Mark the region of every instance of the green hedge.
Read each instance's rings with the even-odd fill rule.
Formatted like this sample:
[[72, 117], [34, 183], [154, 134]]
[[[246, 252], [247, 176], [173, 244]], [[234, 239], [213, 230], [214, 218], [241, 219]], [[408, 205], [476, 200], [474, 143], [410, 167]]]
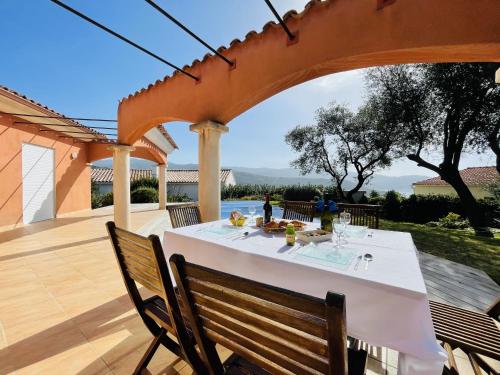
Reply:
[[260, 185], [256, 184], [239, 184], [233, 185], [223, 186], [221, 190], [221, 200], [232, 199], [237, 199], [250, 196], [263, 197], [259, 199], [263, 199], [264, 194], [268, 193], [272, 195], [276, 194], [283, 195], [284, 186], [280, 186], [264, 184]]
[[131, 203], [157, 203], [158, 201], [158, 190], [152, 187], [142, 186], [139, 187], [132, 191], [131, 196]]
[[141, 187], [149, 187], [158, 190], [159, 184], [158, 179], [155, 177], [147, 178], [149, 177], [144, 177], [142, 178], [136, 179], [131, 181], [130, 185], [130, 189], [132, 192], [137, 189]]
[[[411, 195], [407, 198], [394, 191], [388, 191], [384, 197], [371, 197], [368, 203], [382, 205], [382, 217], [394, 221], [401, 221], [422, 224], [435, 221], [447, 216], [451, 212], [466, 217], [463, 207], [459, 198], [445, 195]], [[500, 207], [498, 201], [491, 199], [482, 199], [478, 201], [487, 218], [487, 225], [493, 227], [498, 227], [499, 223], [495, 221], [500, 219]]]
[[109, 192], [104, 194], [103, 193], [102, 200], [102, 206], [109, 206], [114, 204], [113, 192]]
[[177, 194], [177, 195], [172, 194], [168, 194], [167, 197], [167, 201], [170, 202], [191, 202], [192, 200], [187, 194], [183, 194], [181, 195]]
[[274, 201], [281, 197], [285, 200], [291, 200], [296, 201], [301, 200], [308, 201], [313, 200], [315, 196], [320, 196], [323, 191], [330, 194], [334, 194], [335, 190], [334, 186], [312, 185], [290, 185], [286, 186], [278, 185], [268, 185], [264, 184], [260, 185], [246, 184], [240, 184], [221, 187], [221, 200], [232, 199], [240, 199], [244, 197], [254, 197], [257, 199], [263, 199], [265, 194], [269, 193]]

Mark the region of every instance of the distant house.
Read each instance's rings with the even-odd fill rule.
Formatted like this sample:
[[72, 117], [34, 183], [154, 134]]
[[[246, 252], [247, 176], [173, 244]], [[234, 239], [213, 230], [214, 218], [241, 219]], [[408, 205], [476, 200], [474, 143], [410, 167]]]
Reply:
[[[198, 190], [199, 174], [198, 170], [167, 170], [167, 194], [172, 195], [186, 195], [194, 201], [198, 201]], [[91, 178], [92, 182], [96, 185], [100, 193], [112, 192], [113, 176], [113, 169], [109, 168], [92, 168]], [[221, 186], [235, 185], [236, 183], [234, 175], [231, 169], [221, 169]], [[148, 177], [155, 177], [154, 171], [149, 169], [130, 169], [131, 181], [141, 178]]]
[[[194, 201], [198, 201], [198, 192], [199, 174], [198, 170], [167, 170], [167, 185], [168, 194], [173, 195], [183, 195], [185, 194]], [[231, 169], [221, 169], [220, 177], [221, 185], [222, 186], [236, 185], [236, 181], [233, 173]]]
[[[487, 188], [489, 184], [495, 182], [500, 176], [494, 166], [488, 166], [486, 167], [475, 167], [467, 168], [461, 171], [460, 174], [463, 180], [468, 187], [475, 198], [479, 199], [491, 196]], [[439, 176], [417, 182], [413, 184], [414, 195], [457, 195], [454, 189], [446, 182]]]
[[[91, 180], [97, 187], [99, 193], [105, 193], [113, 191], [113, 168], [92, 168], [91, 175]], [[153, 171], [149, 169], [131, 169], [130, 171], [131, 181], [136, 180], [142, 178], [149, 178], [153, 177]]]

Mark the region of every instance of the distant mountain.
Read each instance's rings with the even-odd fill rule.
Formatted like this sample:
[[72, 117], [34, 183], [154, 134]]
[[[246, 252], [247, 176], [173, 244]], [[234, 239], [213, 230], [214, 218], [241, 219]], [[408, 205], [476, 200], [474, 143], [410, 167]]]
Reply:
[[274, 176], [253, 174], [253, 173], [242, 172], [236, 169], [233, 169], [233, 174], [234, 172], [236, 182], [239, 184], [259, 184], [282, 185], [302, 184], [325, 185], [329, 185], [332, 181], [328, 179], [319, 178], [297, 177], [293, 177], [277, 176], [277, 172]]
[[[317, 174], [313, 173], [303, 176], [296, 170], [292, 168], [257, 168], [233, 166], [231, 167], [223, 167], [232, 169], [238, 184], [266, 184], [279, 185], [302, 184], [325, 185], [331, 184], [331, 180], [327, 174]], [[422, 175], [390, 176], [386, 176], [377, 174], [361, 189], [368, 191], [375, 190], [380, 192], [384, 192], [390, 190], [394, 190], [407, 195], [412, 193], [412, 184], [429, 177]], [[152, 162], [140, 159], [131, 158], [131, 168], [140, 169], [153, 169], [157, 166]], [[197, 164], [179, 164], [169, 162], [168, 169], [198, 169]], [[94, 163], [95, 166], [112, 168], [112, 159], [104, 159]], [[346, 179], [345, 188], [348, 189], [354, 186], [355, 180], [354, 176], [350, 176]]]

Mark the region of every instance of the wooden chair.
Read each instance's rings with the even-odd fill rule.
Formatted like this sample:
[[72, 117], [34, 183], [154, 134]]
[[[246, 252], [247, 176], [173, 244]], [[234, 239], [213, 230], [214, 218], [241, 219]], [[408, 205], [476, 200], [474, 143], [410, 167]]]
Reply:
[[172, 226], [175, 230], [175, 228], [183, 227], [202, 223], [199, 209], [198, 205], [192, 204], [186, 205], [175, 205], [167, 206], [167, 210], [169, 214], [171, 221]]
[[441, 303], [430, 301], [431, 312], [437, 339], [442, 342], [442, 346], [448, 352], [448, 367], [444, 367], [443, 375], [458, 375], [461, 373], [453, 352], [454, 349], [459, 348], [467, 355], [472, 370], [475, 375], [482, 375], [481, 368], [485, 370], [487, 374], [498, 374], [498, 368], [495, 370], [488, 358], [498, 361], [500, 360], [500, 330], [496, 323], [499, 319], [500, 309], [500, 298], [484, 313], [480, 313], [467, 310]]
[[[147, 366], [160, 344], [164, 345], [168, 349], [185, 360], [198, 372], [203, 369], [203, 364], [196, 352], [192, 335], [185, 325], [181, 313], [181, 308], [178, 303], [159, 238], [153, 234], [146, 238], [116, 227], [114, 223], [109, 221], [106, 225], [128, 294], [144, 323], [154, 337], [152, 342], [136, 367], [133, 374], [140, 374]], [[143, 299], [138, 289], [137, 282], [155, 294], [152, 298]], [[169, 337], [167, 333], [174, 335], [177, 339], [177, 343]]]
[[[320, 299], [278, 288], [224, 273], [186, 262], [183, 256], [175, 254], [170, 259], [170, 265], [179, 289], [179, 294], [186, 308], [186, 317], [189, 321], [200, 350], [201, 356], [211, 375], [228, 374], [288, 374], [364, 374], [367, 355], [366, 351], [355, 351], [347, 348], [345, 297], [331, 292], [327, 293], [326, 299]], [[235, 353], [223, 364], [215, 349], [215, 344], [220, 344]]]
[[337, 203], [337, 205], [339, 216], [341, 212], [349, 212], [351, 215], [351, 224], [356, 225], [367, 226], [372, 229], [378, 229], [379, 227], [380, 205], [358, 204]]
[[284, 201], [284, 209], [282, 218], [286, 220], [296, 220], [312, 222], [314, 217], [316, 204], [315, 202], [295, 201]]

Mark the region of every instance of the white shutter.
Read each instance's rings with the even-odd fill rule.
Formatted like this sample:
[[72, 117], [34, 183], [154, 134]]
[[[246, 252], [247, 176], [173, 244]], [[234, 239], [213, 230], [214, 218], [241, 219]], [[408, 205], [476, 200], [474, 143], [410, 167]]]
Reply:
[[22, 147], [23, 205], [23, 223], [29, 223], [54, 218], [55, 201], [54, 172], [54, 150], [52, 149], [30, 144], [23, 144]]

